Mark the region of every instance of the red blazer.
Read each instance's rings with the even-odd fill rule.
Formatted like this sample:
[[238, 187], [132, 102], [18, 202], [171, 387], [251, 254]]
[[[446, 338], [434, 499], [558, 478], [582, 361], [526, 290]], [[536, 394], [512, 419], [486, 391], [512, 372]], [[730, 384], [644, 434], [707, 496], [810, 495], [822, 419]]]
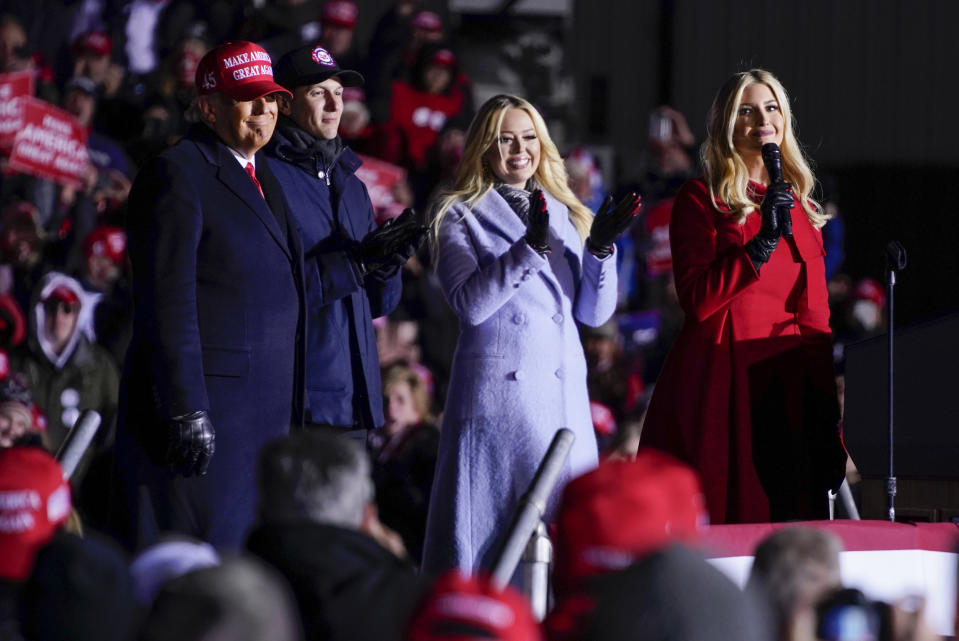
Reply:
[[[793, 238], [783, 238], [767, 263], [757, 272], [742, 246], [758, 232], [761, 220], [758, 210], [748, 215], [744, 224], [712, 202], [705, 183], [699, 179], [687, 182], [677, 195], [670, 222], [670, 241], [677, 294], [687, 317], [668, 357], [653, 394], [641, 442], [674, 454], [694, 466], [701, 473], [712, 522], [757, 522], [815, 517], [826, 514], [825, 490], [841, 483], [842, 475], [837, 466], [846, 460], [836, 428], [839, 416], [831, 358], [831, 341], [821, 233], [813, 227], [797, 201], [792, 208]], [[757, 204], [762, 200], [766, 187], [752, 182], [750, 186]]]

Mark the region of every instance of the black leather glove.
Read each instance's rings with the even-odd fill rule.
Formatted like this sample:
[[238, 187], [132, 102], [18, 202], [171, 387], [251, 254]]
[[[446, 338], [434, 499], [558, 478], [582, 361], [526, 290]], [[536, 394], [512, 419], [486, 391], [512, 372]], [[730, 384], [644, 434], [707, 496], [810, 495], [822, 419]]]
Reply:
[[776, 248], [784, 230], [786, 219], [789, 215], [788, 210], [794, 205], [791, 183], [781, 182], [770, 184], [760, 207], [762, 221], [760, 230], [752, 239], [745, 244], [744, 248], [758, 273], [761, 266], [767, 262]]
[[204, 476], [215, 450], [215, 435], [213, 426], [206, 412], [201, 410], [175, 417], [168, 422], [168, 443], [165, 461], [175, 472], [184, 476]]
[[544, 194], [541, 190], [537, 189], [531, 192], [529, 199], [529, 213], [525, 237], [526, 243], [541, 255], [546, 255], [552, 252], [549, 243], [549, 213]]
[[407, 208], [397, 218], [389, 220], [367, 234], [360, 242], [353, 252], [353, 258], [362, 276], [374, 273], [381, 276], [390, 276], [414, 254], [424, 242], [428, 234], [428, 229], [416, 221], [415, 214], [412, 209]]
[[606, 258], [612, 253], [614, 241], [628, 228], [635, 218], [641, 206], [641, 197], [635, 193], [629, 193], [614, 208], [612, 195], [607, 197], [594, 217], [586, 244], [587, 250], [599, 258]]

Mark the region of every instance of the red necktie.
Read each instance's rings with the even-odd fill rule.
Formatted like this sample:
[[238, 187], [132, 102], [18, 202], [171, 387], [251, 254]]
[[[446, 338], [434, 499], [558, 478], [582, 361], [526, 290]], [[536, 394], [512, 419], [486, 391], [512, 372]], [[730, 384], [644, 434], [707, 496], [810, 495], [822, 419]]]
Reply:
[[259, 181], [256, 177], [255, 172], [254, 165], [250, 162], [248, 162], [245, 168], [247, 173], [257, 188], [259, 192], [265, 201], [265, 196]]

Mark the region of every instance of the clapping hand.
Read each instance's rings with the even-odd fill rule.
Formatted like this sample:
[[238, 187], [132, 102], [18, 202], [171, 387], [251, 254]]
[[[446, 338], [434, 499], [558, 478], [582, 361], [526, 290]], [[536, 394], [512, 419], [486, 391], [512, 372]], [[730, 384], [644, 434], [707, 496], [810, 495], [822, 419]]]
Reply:
[[614, 241], [630, 226], [641, 208], [641, 197], [634, 192], [627, 195], [614, 207], [612, 195], [607, 197], [594, 217], [586, 244], [588, 251], [599, 258], [604, 258], [611, 255]]
[[528, 244], [541, 255], [550, 254], [549, 237], [549, 214], [547, 204], [543, 192], [537, 188], [531, 192], [529, 199], [529, 215], [525, 239]]
[[363, 275], [373, 274], [387, 278], [392, 276], [422, 245], [428, 234], [428, 229], [416, 221], [415, 212], [407, 207], [397, 218], [388, 220], [365, 236], [354, 251], [354, 259]]

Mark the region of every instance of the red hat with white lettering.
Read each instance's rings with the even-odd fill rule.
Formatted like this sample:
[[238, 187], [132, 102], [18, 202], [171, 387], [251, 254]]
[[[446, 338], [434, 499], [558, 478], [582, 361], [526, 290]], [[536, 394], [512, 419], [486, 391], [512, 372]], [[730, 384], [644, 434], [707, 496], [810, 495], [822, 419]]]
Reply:
[[40, 447], [22, 446], [0, 450], [0, 579], [19, 581], [25, 580], [30, 574], [37, 551], [48, 543], [59, 526], [69, 517], [72, 505], [70, 486], [64, 479], [61, 467], [51, 455]]
[[104, 225], [96, 228], [88, 235], [84, 242], [84, 252], [87, 258], [94, 256], [103, 256], [118, 266], [123, 266], [126, 256], [126, 248], [127, 240], [125, 231], [122, 227], [108, 226]]
[[456, 570], [451, 570], [437, 579], [432, 589], [418, 607], [411, 620], [405, 639], [409, 641], [464, 641], [468, 639], [484, 639], [504, 641], [539, 641], [542, 637], [541, 631], [524, 596], [509, 586], [501, 590], [497, 589], [486, 575], [465, 577]]
[[272, 61], [268, 53], [256, 44], [246, 41], [237, 41], [220, 45], [208, 52], [201, 60], [197, 68], [195, 82], [199, 96], [220, 92], [237, 101], [251, 101], [269, 94], [278, 92], [287, 93], [292, 99], [292, 94], [274, 80]]

